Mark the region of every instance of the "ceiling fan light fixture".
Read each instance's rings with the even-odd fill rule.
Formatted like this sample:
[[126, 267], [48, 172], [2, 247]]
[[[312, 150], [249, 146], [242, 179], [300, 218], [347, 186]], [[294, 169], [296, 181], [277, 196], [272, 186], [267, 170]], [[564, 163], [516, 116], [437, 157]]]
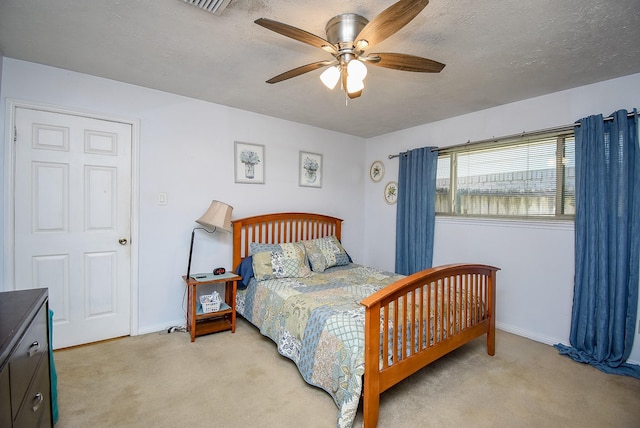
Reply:
[[335, 87], [340, 78], [340, 71], [338, 66], [333, 66], [328, 68], [320, 75], [320, 79], [327, 88], [331, 90]]
[[347, 93], [351, 94], [356, 93], [363, 90], [364, 86], [363, 80], [356, 77], [351, 76], [347, 76]]
[[368, 70], [365, 64], [357, 59], [354, 59], [348, 62], [347, 68], [348, 76], [353, 77], [362, 81], [367, 75]]

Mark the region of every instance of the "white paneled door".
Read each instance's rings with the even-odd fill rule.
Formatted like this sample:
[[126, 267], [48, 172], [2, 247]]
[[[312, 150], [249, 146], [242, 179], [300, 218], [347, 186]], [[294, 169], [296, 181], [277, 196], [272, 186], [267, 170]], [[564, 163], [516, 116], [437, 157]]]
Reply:
[[15, 112], [14, 236], [15, 244], [14, 267], [15, 289], [49, 288], [50, 308], [54, 311], [54, 348], [62, 348], [130, 334], [131, 324], [131, 249], [130, 245], [131, 211], [131, 169], [132, 124], [20, 107]]

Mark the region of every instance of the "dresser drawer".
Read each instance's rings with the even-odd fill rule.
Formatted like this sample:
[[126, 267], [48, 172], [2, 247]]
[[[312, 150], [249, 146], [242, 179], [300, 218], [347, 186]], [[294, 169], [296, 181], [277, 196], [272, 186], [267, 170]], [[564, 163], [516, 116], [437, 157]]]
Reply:
[[8, 367], [3, 367], [0, 365], [3, 368], [0, 371], [0, 427], [12, 427], [12, 416], [10, 400], [10, 390], [9, 371]]
[[40, 309], [17, 346], [14, 352], [9, 359], [9, 370], [11, 382], [11, 405], [13, 417], [15, 418], [31, 382], [37, 367], [44, 355], [48, 356], [47, 316], [46, 305], [43, 305]]
[[48, 427], [52, 427], [51, 414], [51, 401], [49, 377], [49, 358], [42, 358], [40, 366], [26, 395], [21, 407], [18, 411], [18, 414], [14, 421], [13, 428], [25, 428]]

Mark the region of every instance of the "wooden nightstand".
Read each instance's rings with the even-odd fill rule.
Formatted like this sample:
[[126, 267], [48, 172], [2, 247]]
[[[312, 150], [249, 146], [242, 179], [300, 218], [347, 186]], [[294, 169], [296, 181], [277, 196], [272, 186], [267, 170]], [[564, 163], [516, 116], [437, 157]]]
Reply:
[[[193, 274], [188, 281], [186, 275], [182, 277], [188, 289], [187, 312], [187, 329], [190, 333], [192, 343], [196, 337], [202, 335], [217, 332], [229, 330], [233, 333], [235, 332], [236, 316], [236, 298], [237, 282], [243, 278], [232, 273], [226, 273], [219, 275], [208, 275], [203, 279], [195, 279]], [[197, 288], [202, 285], [210, 284], [225, 283], [225, 291], [224, 302], [219, 311], [207, 313], [203, 313], [202, 308], [198, 299]]]

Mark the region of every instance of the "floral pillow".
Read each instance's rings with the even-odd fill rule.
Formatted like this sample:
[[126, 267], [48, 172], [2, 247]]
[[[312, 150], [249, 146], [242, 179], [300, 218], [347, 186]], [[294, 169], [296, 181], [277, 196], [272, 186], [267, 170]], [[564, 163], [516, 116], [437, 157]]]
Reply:
[[349, 256], [335, 236], [321, 238], [306, 241], [302, 241], [306, 251], [313, 272], [324, 272], [327, 268], [344, 265], [350, 263]]
[[300, 244], [292, 243], [287, 244], [251, 244], [253, 272], [257, 281], [275, 278], [288, 278], [305, 277], [310, 275], [310, 271], [304, 246]]

